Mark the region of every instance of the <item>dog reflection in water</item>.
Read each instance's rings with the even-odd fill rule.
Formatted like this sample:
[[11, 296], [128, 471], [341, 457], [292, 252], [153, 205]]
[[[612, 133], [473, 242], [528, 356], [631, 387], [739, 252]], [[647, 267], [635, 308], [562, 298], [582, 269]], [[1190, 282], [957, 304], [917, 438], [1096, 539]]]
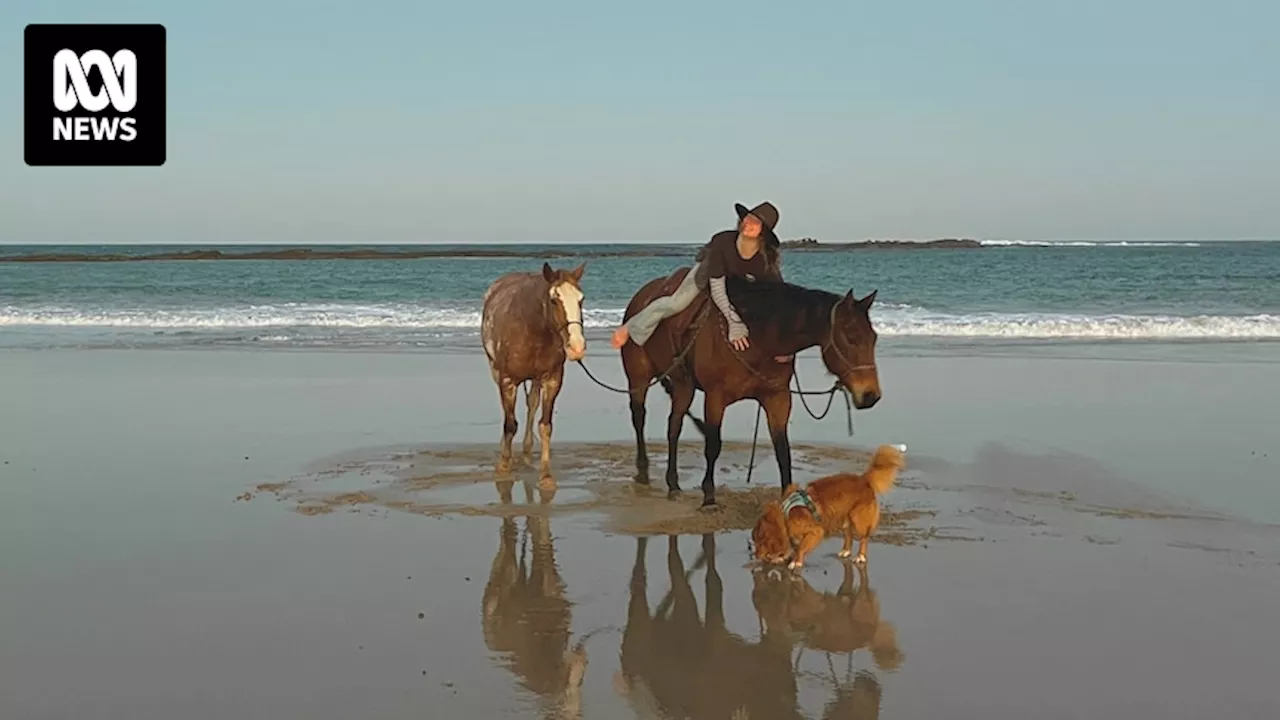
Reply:
[[[854, 653], [866, 649], [879, 670], [891, 672], [901, 667], [906, 656], [899, 647], [894, 624], [881, 619], [881, 606], [876, 592], [870, 588], [866, 566], [842, 563], [844, 576], [837, 592], [819, 592], [798, 574], [778, 579], [764, 569], [757, 569], [753, 574], [752, 600], [760, 619], [762, 634], [766, 640], [786, 644], [798, 643], [802, 648], [794, 663], [798, 668], [806, 650], [824, 653], [826, 657], [827, 680], [834, 688], [834, 695], [826, 704], [822, 718], [874, 718], [878, 716], [881, 699], [881, 687], [874, 674], [868, 671], [853, 672]], [[843, 679], [837, 676], [832, 655], [846, 655], [846, 669]], [[853, 576], [856, 566], [858, 577], [856, 589]]]

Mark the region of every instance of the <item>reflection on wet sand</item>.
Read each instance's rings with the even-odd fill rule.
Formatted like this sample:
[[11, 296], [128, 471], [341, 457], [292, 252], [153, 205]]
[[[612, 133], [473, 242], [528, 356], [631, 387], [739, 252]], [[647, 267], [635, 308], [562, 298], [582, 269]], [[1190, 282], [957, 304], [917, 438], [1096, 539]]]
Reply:
[[[647, 538], [638, 538], [620, 660], [621, 670], [614, 683], [640, 717], [703, 718], [800, 718], [797, 702], [797, 689], [787, 645], [763, 643], [752, 644], [727, 629], [723, 611], [723, 587], [716, 565], [714, 533], [702, 535], [702, 553], [687, 573], [679, 549], [677, 536], [668, 536], [667, 567], [670, 589], [651, 614], [648, 603], [646, 562]], [[688, 576], [705, 564], [706, 621], [699, 618], [697, 602]]]
[[[823, 718], [873, 718], [878, 716], [881, 692], [879, 682], [871, 672], [853, 672], [853, 653], [864, 648], [869, 651], [877, 667], [885, 671], [898, 670], [905, 658], [897, 643], [895, 626], [880, 618], [880, 606], [876, 592], [870, 588], [866, 566], [857, 566], [858, 582], [855, 589], [853, 564], [844, 562], [843, 579], [836, 592], [818, 592], [801, 575], [789, 575], [776, 580], [766, 570], [754, 573], [753, 603], [760, 618], [763, 637], [768, 641], [798, 642], [801, 649], [794, 662], [798, 667], [806, 649], [824, 653], [828, 673], [816, 677], [833, 685], [835, 695], [825, 706]], [[845, 655], [843, 679], [836, 671], [833, 655]]]
[[[686, 570], [678, 545], [678, 536], [667, 536], [667, 568], [670, 590], [651, 612], [647, 593], [646, 538], [638, 538], [620, 660], [621, 668], [613, 683], [639, 717], [708, 719], [801, 718], [797, 681], [799, 655], [791, 659], [795, 645], [827, 652], [831, 676], [819, 678], [834, 685], [834, 696], [827, 702], [823, 717], [875, 718], [879, 711], [880, 686], [872, 674], [864, 672], [843, 681], [835, 675], [830, 653], [845, 653], [851, 667], [853, 650], [870, 649], [880, 669], [896, 669], [903, 660], [892, 625], [880, 622], [877, 597], [867, 584], [865, 569], [855, 591], [851, 567], [846, 564], [845, 581], [836, 593], [820, 593], [801, 578], [771, 579], [765, 572], [756, 574], [752, 600], [760, 617], [761, 639], [753, 644], [726, 628], [722, 582], [716, 566], [715, 534], [702, 535], [702, 550], [693, 567]], [[705, 618], [701, 618], [689, 577], [705, 565]]]
[[[566, 586], [556, 562], [549, 517], [540, 513], [524, 516], [524, 532], [521, 536], [516, 518], [504, 517], [501, 522], [499, 545], [483, 595], [482, 625], [485, 644], [490, 651], [503, 654], [506, 667], [518, 677], [519, 685], [539, 696], [543, 718], [581, 718], [581, 687], [586, 667], [585, 637], [570, 649], [571, 605], [565, 596]], [[497, 482], [498, 491], [504, 503], [511, 502], [512, 482]], [[549, 503], [555, 492], [541, 492], [542, 503]], [[529, 483], [523, 483], [530, 502], [534, 491]]]

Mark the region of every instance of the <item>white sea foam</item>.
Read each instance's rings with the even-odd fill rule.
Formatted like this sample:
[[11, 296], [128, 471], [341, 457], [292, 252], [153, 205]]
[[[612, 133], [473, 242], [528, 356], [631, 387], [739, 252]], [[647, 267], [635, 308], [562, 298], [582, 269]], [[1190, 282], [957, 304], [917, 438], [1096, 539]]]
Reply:
[[1155, 241], [1037, 241], [1015, 240], [983, 240], [979, 243], [986, 246], [1009, 247], [1154, 247], [1200, 247], [1201, 243], [1193, 242]]
[[[325, 333], [339, 337], [343, 332], [367, 330], [393, 337], [398, 332], [419, 335], [464, 336], [479, 332], [480, 310], [463, 305], [443, 306], [405, 304], [298, 304], [195, 308], [134, 308], [89, 310], [62, 306], [0, 306], [0, 328], [46, 331], [68, 330], [185, 332], [251, 332], [259, 339], [283, 341], [298, 334]], [[872, 315], [881, 336], [992, 339], [1185, 339], [1203, 340], [1280, 339], [1280, 314], [1178, 316], [1174, 315], [1035, 313], [944, 314], [912, 306], [883, 303]], [[611, 328], [621, 321], [622, 309], [586, 309], [583, 323], [589, 328]]]

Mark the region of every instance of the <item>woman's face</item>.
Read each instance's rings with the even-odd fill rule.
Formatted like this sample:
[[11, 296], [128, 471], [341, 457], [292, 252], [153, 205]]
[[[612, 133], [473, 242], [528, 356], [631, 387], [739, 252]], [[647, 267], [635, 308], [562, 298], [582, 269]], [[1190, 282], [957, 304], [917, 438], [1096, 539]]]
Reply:
[[754, 239], [760, 236], [762, 229], [762, 223], [757, 217], [751, 214], [747, 214], [743, 219], [741, 223], [740, 230], [745, 237]]

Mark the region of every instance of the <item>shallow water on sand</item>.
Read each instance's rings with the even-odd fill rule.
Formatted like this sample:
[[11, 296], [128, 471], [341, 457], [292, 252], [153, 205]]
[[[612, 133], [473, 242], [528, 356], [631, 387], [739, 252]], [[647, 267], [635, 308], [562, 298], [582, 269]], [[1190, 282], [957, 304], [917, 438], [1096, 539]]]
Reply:
[[[1033, 414], [1037, 402], [1085, 438], [1083, 398], [1035, 383], [1039, 367], [1028, 360], [963, 362], [970, 384], [938, 396], [945, 380], [898, 365], [896, 403], [860, 416], [860, 436], [834, 442], [797, 420], [798, 480], [854, 465], [880, 436], [909, 442], [909, 467], [884, 504], [893, 517], [870, 547], [866, 577], [834, 556], [840, 543], [828, 540], [800, 576], [754, 574], [730, 498], [750, 498], [739, 470], [725, 470], [721, 532], [699, 532], [696, 492], [674, 504], [629, 482], [629, 451], [622, 409], [576, 387], [557, 418], [556, 495], [544, 504], [531, 469], [499, 484], [483, 465], [497, 445], [482, 369], [471, 362], [416, 358], [127, 353], [3, 358], [4, 395], [0, 519], [0, 668], [0, 717], [49, 718], [767, 717], [932, 717], [1274, 717], [1280, 709], [1273, 690], [1274, 600], [1280, 590], [1280, 529], [1150, 483], [1092, 446], [1060, 435], [1046, 449], [1020, 440], [1051, 425]], [[1187, 422], [1166, 422], [1163, 432], [1174, 446], [1139, 469], [1165, 472], [1192, 444], [1221, 455], [1238, 441]], [[951, 435], [946, 424], [964, 415], [938, 398], [967, 401], [986, 394], [985, 412]], [[663, 526], [690, 529], [674, 538], [626, 532], [661, 507]], [[1210, 382], [1214, 375], [1180, 367], [1149, 375], [1152, 383]], [[1127, 414], [1097, 414], [1094, 441], [1126, 432]], [[690, 441], [681, 458], [683, 487], [693, 490], [702, 448]], [[353, 498], [319, 515], [296, 512], [297, 506], [339, 493]], [[437, 386], [456, 388], [462, 411], [439, 413]], [[766, 441], [758, 484], [777, 487]], [[987, 378], [1004, 373], [1000, 384], [1031, 394], [1000, 399]], [[1147, 400], [1147, 424], [1165, 422], [1163, 399]], [[1084, 379], [1124, 371], [1054, 365]], [[727, 450], [726, 465], [743, 464], [749, 445], [738, 441]], [[1229, 484], [1250, 466], [1230, 460], [1220, 483]], [[1154, 431], [1135, 432], [1124, 440], [1143, 449]], [[753, 413], [743, 412], [735, 437], [748, 437]], [[1228, 396], [1235, 380], [1199, 387]]]

